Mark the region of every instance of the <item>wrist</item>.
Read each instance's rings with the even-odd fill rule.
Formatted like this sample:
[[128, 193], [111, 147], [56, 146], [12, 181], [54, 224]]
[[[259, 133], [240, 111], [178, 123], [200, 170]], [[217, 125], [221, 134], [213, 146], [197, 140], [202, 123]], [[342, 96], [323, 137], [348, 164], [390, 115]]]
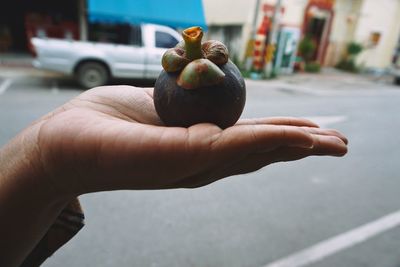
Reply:
[[6, 252], [0, 260], [0, 266], [19, 266], [45, 234], [62, 210], [72, 198], [66, 195], [61, 195], [52, 187], [41, 163], [40, 158], [40, 151], [37, 146], [35, 139], [35, 125], [26, 129], [2, 148], [0, 150], [0, 218], [2, 218], [0, 230], [0, 250]]
[[73, 199], [73, 197], [59, 192], [53, 183], [54, 179], [52, 179], [46, 171], [46, 163], [42, 161], [41, 150], [37, 141], [40, 128], [40, 125], [33, 125], [23, 131], [9, 142], [4, 147], [0, 149], [0, 184], [2, 188], [8, 186], [9, 192], [18, 192], [30, 195], [35, 195], [47, 203], [65, 201]]

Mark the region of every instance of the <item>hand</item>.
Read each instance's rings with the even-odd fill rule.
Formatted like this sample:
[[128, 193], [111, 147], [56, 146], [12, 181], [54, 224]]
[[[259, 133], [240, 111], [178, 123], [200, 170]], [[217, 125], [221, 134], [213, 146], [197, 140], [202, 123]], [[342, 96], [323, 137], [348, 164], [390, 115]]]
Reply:
[[0, 227], [0, 250], [7, 252], [0, 259], [0, 266], [20, 266], [22, 262], [47, 232], [66, 205], [78, 195], [90, 192], [121, 189], [143, 189], [192, 188], [202, 186], [232, 175], [252, 172], [274, 162], [295, 160], [314, 155], [324, 155], [341, 156], [347, 152], [346, 137], [334, 130], [324, 130], [308, 120], [292, 118], [270, 118], [239, 121], [236, 125], [223, 130], [212, 124], [204, 123], [187, 128], [171, 127], [164, 127], [154, 109], [151, 89], [144, 89], [125, 86], [112, 86], [91, 89], [35, 122], [0, 150], [0, 216], [2, 220]]
[[60, 194], [76, 195], [89, 192], [120, 189], [158, 189], [186, 187], [190, 188], [202, 186], [231, 175], [252, 172], [274, 162], [295, 160], [314, 155], [324, 155], [341, 156], [346, 153], [346, 138], [337, 131], [321, 129], [309, 120], [290, 118], [271, 118], [239, 121], [235, 126], [222, 130], [215, 125], [204, 123], [187, 128], [171, 127], [164, 127], [156, 113], [153, 105], [152, 90], [125, 86], [112, 86], [92, 89], [84, 93], [35, 123], [40, 129], [37, 137], [42, 167], [52, 185], [56, 187]]

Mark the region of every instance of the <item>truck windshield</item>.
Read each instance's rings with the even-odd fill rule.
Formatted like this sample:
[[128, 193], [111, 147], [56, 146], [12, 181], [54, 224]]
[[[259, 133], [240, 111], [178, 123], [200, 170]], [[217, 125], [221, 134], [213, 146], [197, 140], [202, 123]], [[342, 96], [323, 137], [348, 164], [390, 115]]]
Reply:
[[156, 41], [156, 47], [161, 48], [171, 48], [175, 46], [178, 42], [178, 41], [176, 38], [169, 34], [164, 32], [158, 31], [156, 31], [155, 39]]

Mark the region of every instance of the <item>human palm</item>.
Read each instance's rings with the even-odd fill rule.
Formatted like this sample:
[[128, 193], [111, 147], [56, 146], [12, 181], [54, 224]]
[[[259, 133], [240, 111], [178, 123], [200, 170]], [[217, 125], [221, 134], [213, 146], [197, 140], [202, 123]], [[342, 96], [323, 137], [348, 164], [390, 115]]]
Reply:
[[52, 184], [61, 193], [73, 195], [97, 191], [123, 189], [157, 189], [202, 186], [228, 176], [254, 171], [274, 162], [300, 159], [312, 155], [327, 155], [340, 156], [346, 153], [346, 138], [336, 131], [321, 129], [308, 120], [291, 118], [271, 118], [248, 120], [240, 120], [236, 125], [224, 130], [215, 125], [207, 123], [198, 124], [188, 128], [172, 127], [164, 127], [155, 110], [152, 97], [152, 90], [127, 86], [98, 87], [87, 91], [41, 119], [35, 123], [39, 128], [37, 140], [42, 165]]
[[[274, 162], [296, 160], [312, 155], [325, 155], [342, 156], [347, 152], [346, 137], [334, 130], [319, 129], [314, 123], [303, 119], [287, 118], [270, 118], [241, 120], [235, 125], [223, 130], [214, 124], [204, 123], [185, 128], [164, 126], [154, 110], [152, 90], [125, 86], [109, 86], [89, 90], [33, 123], [4, 146], [0, 151], [0, 215], [2, 222], [0, 229], [0, 249], [8, 252], [0, 260], [0, 266], [20, 266], [31, 252], [35, 260], [44, 260], [75, 234], [82, 222], [82, 211], [75, 197], [88, 192], [122, 189], [141, 189], [192, 188], [202, 186], [232, 175], [254, 171]], [[58, 227], [66, 223], [64, 213], [73, 214], [72, 227]], [[44, 258], [36, 259], [39, 254]]]

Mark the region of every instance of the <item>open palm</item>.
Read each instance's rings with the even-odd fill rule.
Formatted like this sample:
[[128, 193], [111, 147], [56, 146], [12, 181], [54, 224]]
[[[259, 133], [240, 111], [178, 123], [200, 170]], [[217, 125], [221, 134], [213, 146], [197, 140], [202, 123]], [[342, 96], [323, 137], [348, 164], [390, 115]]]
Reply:
[[157, 189], [202, 186], [228, 176], [254, 171], [274, 162], [300, 159], [312, 155], [326, 155], [341, 156], [346, 153], [346, 138], [337, 131], [320, 129], [317, 125], [307, 120], [292, 118], [270, 118], [241, 120], [234, 126], [223, 130], [215, 125], [206, 123], [198, 124], [188, 128], [172, 127], [165, 127], [155, 112], [152, 96], [152, 89], [139, 88], [127, 86], [110, 86], [92, 89], [80, 95], [35, 123], [40, 129], [38, 133], [38, 145], [42, 164], [52, 183], [60, 193], [79, 195], [88, 192], [122, 189]]

